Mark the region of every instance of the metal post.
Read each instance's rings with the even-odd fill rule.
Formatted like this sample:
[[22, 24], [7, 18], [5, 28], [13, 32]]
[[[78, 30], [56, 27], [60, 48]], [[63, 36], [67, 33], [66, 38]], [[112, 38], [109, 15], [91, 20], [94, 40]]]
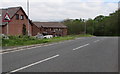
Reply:
[[[9, 23], [8, 25], [9, 22], [7, 22], [7, 36], [9, 33], [9, 28], [8, 30], [9, 26], [8, 27]], [[8, 8], [7, 10], [7, 15], [8, 13]]]
[[9, 34], [9, 30], [8, 27], [9, 29], [8, 23], [7, 21], [7, 35]]

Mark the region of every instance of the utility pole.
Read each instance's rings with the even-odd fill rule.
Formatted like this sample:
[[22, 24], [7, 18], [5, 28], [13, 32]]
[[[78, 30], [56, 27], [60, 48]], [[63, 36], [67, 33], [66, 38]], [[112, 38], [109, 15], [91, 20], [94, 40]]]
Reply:
[[120, 0], [118, 3], [118, 10], [120, 10]]
[[93, 23], [93, 28], [92, 35], [94, 35], [94, 20]]
[[30, 27], [29, 24], [30, 26], [29, 21], [29, 0], [27, 0], [27, 7], [28, 19], [28, 36], [30, 36]]
[[86, 20], [85, 22], [84, 32], [86, 35]]

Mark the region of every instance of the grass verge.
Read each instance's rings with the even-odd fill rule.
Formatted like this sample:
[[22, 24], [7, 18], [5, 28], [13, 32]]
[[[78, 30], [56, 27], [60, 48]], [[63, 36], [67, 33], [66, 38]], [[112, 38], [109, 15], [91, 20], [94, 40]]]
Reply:
[[20, 36], [9, 36], [9, 39], [2, 39], [2, 45], [3, 47], [7, 47], [20, 46], [30, 45], [35, 44], [48, 43], [57, 42], [66, 40], [70, 40], [80, 37], [90, 37], [93, 35], [90, 35], [86, 34], [87, 35], [82, 34], [83, 35], [70, 35], [62, 37], [56, 37], [49, 39], [37, 39], [33, 37], [24, 36], [18, 37]]

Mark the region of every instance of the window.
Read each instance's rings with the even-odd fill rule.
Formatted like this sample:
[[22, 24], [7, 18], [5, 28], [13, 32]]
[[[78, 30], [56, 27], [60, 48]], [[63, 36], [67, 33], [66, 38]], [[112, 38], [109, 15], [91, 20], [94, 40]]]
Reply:
[[16, 14], [16, 19], [19, 20], [19, 14]]
[[20, 19], [23, 20], [24, 20], [24, 15], [21, 15]]

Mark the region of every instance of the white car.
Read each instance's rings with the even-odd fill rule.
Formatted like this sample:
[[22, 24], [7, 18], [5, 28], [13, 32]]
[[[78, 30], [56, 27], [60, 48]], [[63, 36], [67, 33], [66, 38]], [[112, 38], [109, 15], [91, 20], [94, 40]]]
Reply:
[[53, 35], [45, 35], [44, 38], [53, 38]]
[[44, 38], [45, 37], [41, 34], [39, 34], [34, 37], [40, 39]]

